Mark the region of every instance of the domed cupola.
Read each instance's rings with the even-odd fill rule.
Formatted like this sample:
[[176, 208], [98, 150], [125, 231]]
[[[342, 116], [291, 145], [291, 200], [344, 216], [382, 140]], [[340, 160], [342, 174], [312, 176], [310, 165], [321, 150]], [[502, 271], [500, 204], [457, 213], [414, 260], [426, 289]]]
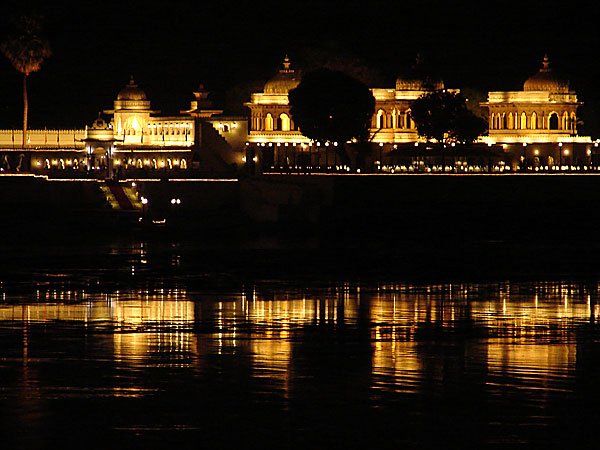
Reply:
[[445, 89], [443, 80], [431, 75], [429, 71], [426, 69], [423, 58], [418, 54], [415, 63], [412, 65], [410, 70], [396, 79], [396, 91], [432, 91]]
[[145, 93], [135, 82], [133, 76], [132, 76], [128, 84], [120, 90], [114, 103], [115, 110], [150, 110], [150, 103]]
[[146, 100], [147, 98], [145, 93], [135, 82], [133, 76], [131, 76], [129, 83], [120, 91], [117, 97], [118, 100], [135, 100], [133, 101], [142, 100]]
[[270, 94], [286, 94], [299, 85], [300, 81], [297, 71], [291, 68], [290, 58], [286, 54], [286, 56], [283, 62], [283, 67], [280, 69], [278, 74], [267, 82], [264, 87], [264, 92]]
[[554, 93], [569, 93], [569, 82], [556, 74], [550, 67], [548, 56], [546, 54], [543, 60], [542, 67], [538, 72], [526, 80], [524, 84], [524, 91], [548, 91]]

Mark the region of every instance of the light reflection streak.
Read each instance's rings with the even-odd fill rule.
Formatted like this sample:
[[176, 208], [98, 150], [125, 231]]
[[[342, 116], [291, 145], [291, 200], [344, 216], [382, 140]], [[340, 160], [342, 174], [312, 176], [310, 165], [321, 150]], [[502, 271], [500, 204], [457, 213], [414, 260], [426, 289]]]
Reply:
[[[461, 348], [477, 364], [485, 368], [485, 384], [492, 387], [508, 382], [531, 389], [549, 385], [569, 376], [575, 369], [577, 357], [576, 346], [577, 327], [596, 321], [600, 311], [597, 299], [597, 286], [546, 282], [527, 284], [506, 283], [487, 285], [453, 284], [414, 285], [406, 284], [381, 284], [374, 289], [344, 283], [332, 290], [265, 292], [255, 286], [227, 298], [216, 295], [192, 298], [184, 288], [123, 290], [108, 294], [98, 294], [82, 290], [38, 287], [35, 292], [35, 303], [13, 304], [4, 301], [0, 306], [0, 325], [22, 323], [24, 328], [37, 323], [80, 322], [90, 329], [112, 329], [113, 357], [121, 364], [137, 366], [152, 364], [177, 368], [193, 367], [212, 354], [222, 357], [232, 354], [249, 355], [254, 376], [279, 383], [286, 395], [289, 387], [295, 349], [300, 346], [306, 327], [342, 326], [354, 328], [367, 327], [371, 350], [372, 388], [376, 391], [417, 392], [424, 377], [431, 376], [439, 380], [444, 369], [444, 357], [438, 355], [442, 345]], [[23, 334], [23, 358], [30, 349], [28, 334]], [[5, 285], [0, 283], [2, 298], [6, 298]], [[206, 332], [196, 330], [206, 325]]]

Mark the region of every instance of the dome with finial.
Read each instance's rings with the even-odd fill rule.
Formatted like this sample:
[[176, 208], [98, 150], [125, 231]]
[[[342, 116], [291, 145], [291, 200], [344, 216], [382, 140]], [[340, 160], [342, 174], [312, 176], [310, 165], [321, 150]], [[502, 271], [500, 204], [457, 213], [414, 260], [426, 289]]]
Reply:
[[555, 93], [569, 93], [569, 82], [556, 74], [550, 67], [549, 59], [547, 55], [545, 55], [543, 60], [541, 69], [535, 74], [527, 79], [524, 84], [524, 91], [547, 91]]
[[138, 86], [135, 82], [133, 76], [131, 76], [129, 83], [118, 93], [117, 100], [128, 101], [145, 101], [147, 98], [145, 92], [141, 89]]
[[282, 67], [277, 74], [266, 83], [264, 87], [264, 92], [272, 94], [286, 94], [291, 90], [298, 86], [300, 82], [297, 71], [291, 68], [291, 63], [289, 58], [286, 54]]
[[432, 75], [426, 67], [423, 59], [421, 55], [417, 54], [415, 62], [407, 73], [399, 76], [396, 80], [396, 91], [431, 91], [444, 89], [444, 81]]

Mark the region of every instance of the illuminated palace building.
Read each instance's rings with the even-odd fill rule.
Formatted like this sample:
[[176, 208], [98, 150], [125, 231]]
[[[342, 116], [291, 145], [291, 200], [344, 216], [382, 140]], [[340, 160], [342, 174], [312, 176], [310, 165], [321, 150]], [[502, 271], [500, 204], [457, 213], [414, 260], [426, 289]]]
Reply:
[[570, 89], [569, 82], [556, 75], [551, 69], [547, 56], [545, 56], [540, 71], [525, 81], [523, 91], [503, 92], [489, 92], [488, 101], [482, 104], [489, 109], [489, 136], [484, 139], [488, 142], [501, 143], [504, 147], [519, 155], [519, 159], [533, 161], [534, 166], [583, 165], [591, 163], [592, 145], [590, 138], [577, 135], [577, 108], [582, 103], [578, 101], [576, 93]]
[[224, 116], [221, 110], [214, 109], [203, 86], [197, 88], [190, 108], [180, 112], [181, 116], [165, 117], [153, 110], [145, 93], [132, 79], [118, 94], [112, 109], [103, 111], [108, 120], [98, 117], [89, 128], [65, 130], [29, 130], [24, 143], [21, 130], [0, 130], [0, 174], [20, 172], [75, 178], [92, 177], [171, 177], [189, 176], [191, 170], [230, 174], [245, 164], [254, 171], [352, 171], [360, 166], [368, 171], [393, 172], [512, 171], [516, 170], [547, 171], [598, 170], [594, 159], [597, 146], [590, 138], [577, 135], [577, 109], [580, 103], [567, 82], [552, 72], [547, 56], [538, 72], [526, 80], [522, 91], [490, 92], [487, 101], [481, 104], [488, 110], [489, 133], [473, 146], [441, 149], [427, 144], [418, 134], [410, 112], [412, 102], [430, 91], [446, 89], [443, 81], [426, 75], [418, 61], [409, 75], [398, 77], [393, 88], [371, 88], [376, 104], [370, 127], [373, 150], [360, 165], [350, 151], [344, 163], [339, 158], [342, 143], [316, 143], [303, 136], [291, 116], [287, 93], [300, 84], [300, 73], [286, 56], [278, 73], [264, 84], [263, 92], [253, 93], [247, 104], [251, 117]]
[[57, 130], [28, 130], [25, 144], [21, 130], [0, 130], [0, 172], [23, 172], [78, 177], [93, 175], [99, 177], [111, 177], [126, 173], [131, 176], [184, 175], [202, 160], [196, 151], [203, 136], [205, 146], [210, 151], [228, 155], [223, 159], [242, 160], [241, 154], [246, 137], [246, 118], [222, 116], [222, 111], [213, 109], [202, 86], [198, 90], [189, 110], [181, 112], [186, 115], [170, 117], [159, 117], [144, 92], [132, 79], [118, 94], [112, 109], [103, 111], [112, 118], [109, 123], [100, 116], [90, 126], [83, 129]]
[[[457, 154], [455, 149], [448, 149], [448, 155], [454, 155], [454, 163], [476, 165], [479, 160], [482, 169], [484, 160], [492, 157], [497, 170], [513, 170], [526, 167], [531, 170], [588, 170], [592, 164], [592, 155], [595, 145], [590, 138], [577, 135], [577, 109], [580, 104], [575, 93], [570, 90], [568, 81], [562, 79], [552, 71], [547, 57], [545, 57], [541, 69], [524, 83], [524, 91], [490, 92], [487, 101], [481, 104], [488, 109], [489, 135], [481, 138], [472, 153], [480, 156], [473, 158], [467, 153]], [[312, 142], [301, 134], [291, 118], [287, 93], [300, 83], [299, 71], [293, 70], [287, 56], [280, 71], [265, 84], [263, 92], [253, 94], [247, 105], [251, 113], [248, 145], [255, 150], [251, 153], [264, 159], [262, 166], [267, 169], [299, 168], [307, 164], [314, 168], [326, 166], [330, 169], [335, 157], [333, 146]], [[411, 102], [428, 92], [445, 88], [443, 80], [424, 76], [422, 71], [414, 70], [412, 75], [397, 78], [394, 88], [371, 88], [376, 102], [370, 128], [371, 138], [375, 148], [372, 164], [377, 169], [392, 169], [399, 158], [407, 163], [396, 168], [410, 171], [422, 165], [427, 156], [427, 144], [418, 136], [415, 124], [411, 117]], [[402, 158], [403, 153], [410, 156]]]

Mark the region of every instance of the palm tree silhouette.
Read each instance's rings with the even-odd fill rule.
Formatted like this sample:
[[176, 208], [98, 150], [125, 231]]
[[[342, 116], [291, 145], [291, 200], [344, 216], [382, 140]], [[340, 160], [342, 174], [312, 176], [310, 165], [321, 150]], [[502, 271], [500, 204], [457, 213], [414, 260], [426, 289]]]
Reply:
[[23, 129], [22, 146], [25, 147], [27, 141], [28, 111], [29, 107], [28, 103], [27, 82], [28, 77], [31, 73], [39, 71], [44, 60], [51, 56], [51, 49], [49, 43], [42, 34], [42, 22], [39, 17], [22, 15], [14, 21], [15, 28], [14, 33], [8, 36], [0, 45], [0, 50], [6, 57], [17, 71], [23, 75]]

